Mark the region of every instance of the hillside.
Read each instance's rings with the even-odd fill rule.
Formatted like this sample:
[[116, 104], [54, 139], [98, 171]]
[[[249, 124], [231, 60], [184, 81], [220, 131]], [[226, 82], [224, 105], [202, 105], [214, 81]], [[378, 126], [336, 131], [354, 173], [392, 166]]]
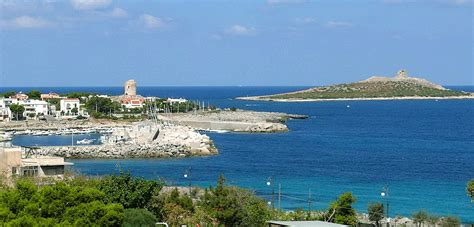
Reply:
[[321, 87], [317, 87], [301, 91], [288, 93], [264, 96], [243, 98], [243, 99], [260, 100], [303, 100], [322, 99], [359, 99], [382, 98], [426, 97], [452, 97], [471, 96], [471, 93], [450, 90], [421, 78], [408, 77], [405, 71], [401, 69], [395, 77], [370, 77], [369, 79], [357, 82]]

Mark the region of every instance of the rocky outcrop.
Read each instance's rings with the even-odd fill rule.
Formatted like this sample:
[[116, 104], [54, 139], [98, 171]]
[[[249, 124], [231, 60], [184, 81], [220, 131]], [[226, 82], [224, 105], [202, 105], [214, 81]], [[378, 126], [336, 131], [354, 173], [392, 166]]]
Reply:
[[441, 90], [447, 90], [443, 86], [436, 84], [425, 79], [414, 77], [409, 77], [407, 71], [403, 70], [399, 70], [396, 76], [395, 77], [391, 77], [373, 76], [361, 82], [391, 82], [389, 81], [398, 82], [407, 82], [423, 86]]

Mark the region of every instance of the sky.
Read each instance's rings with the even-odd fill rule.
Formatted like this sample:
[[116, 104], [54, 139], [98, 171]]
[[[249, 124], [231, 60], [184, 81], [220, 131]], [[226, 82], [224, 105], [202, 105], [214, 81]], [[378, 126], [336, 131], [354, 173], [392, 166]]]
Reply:
[[399, 69], [406, 69], [411, 76], [421, 77], [443, 85], [474, 85], [473, 65], [473, 14], [474, 0], [313, 0], [242, 0], [238, 1], [216, 0], [70, 0], [66, 1], [46, 0], [0, 0], [0, 87], [19, 86], [120, 86], [128, 79], [135, 79], [140, 86], [311, 86], [334, 84], [362, 80], [374, 75], [393, 76]]

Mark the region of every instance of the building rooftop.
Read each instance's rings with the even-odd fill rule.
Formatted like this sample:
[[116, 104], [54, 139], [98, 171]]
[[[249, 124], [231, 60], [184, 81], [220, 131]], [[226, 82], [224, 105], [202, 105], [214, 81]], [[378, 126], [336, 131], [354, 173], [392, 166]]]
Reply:
[[35, 165], [46, 166], [66, 166], [73, 165], [73, 163], [67, 162], [64, 161], [64, 158], [59, 157], [55, 157], [43, 156], [42, 157], [32, 158], [28, 158], [22, 159], [22, 164], [26, 166], [30, 165], [37, 166]]

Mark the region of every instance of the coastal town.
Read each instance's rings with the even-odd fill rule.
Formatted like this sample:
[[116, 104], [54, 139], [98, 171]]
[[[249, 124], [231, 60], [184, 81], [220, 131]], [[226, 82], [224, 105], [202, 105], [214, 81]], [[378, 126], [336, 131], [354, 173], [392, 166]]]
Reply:
[[[59, 95], [55, 93], [42, 94], [38, 92], [4, 94], [0, 101], [3, 115], [0, 134], [2, 154], [13, 158], [5, 158], [1, 168], [5, 171], [13, 169], [7, 178], [14, 174], [22, 176], [50, 176], [49, 172], [42, 171], [43, 166], [53, 165], [60, 169], [53, 173], [64, 173], [64, 167], [74, 163], [64, 162], [64, 158], [88, 159], [93, 158], [117, 159], [132, 158], [177, 158], [218, 154], [218, 149], [209, 136], [202, 133], [207, 131], [216, 132], [240, 132], [259, 133], [284, 132], [289, 130], [283, 123], [289, 119], [303, 119], [307, 116], [278, 113], [260, 112], [237, 110], [224, 110], [214, 107], [205, 106], [199, 102], [191, 102], [183, 98], [178, 99], [153, 97], [143, 97], [137, 93], [137, 83], [133, 80], [127, 80], [124, 85], [124, 94], [119, 96], [111, 96], [100, 94], [79, 94]], [[64, 146], [17, 146], [12, 143], [12, 137], [21, 135], [42, 136], [62, 135], [71, 137], [71, 144]], [[92, 134], [100, 134], [100, 139], [94, 143], [93, 139], [74, 140], [74, 136]], [[36, 163], [36, 170], [31, 173], [24, 172], [32, 165]], [[112, 112], [105, 107], [115, 108]], [[33, 162], [30, 157], [35, 157]]]
[[0, 0], [0, 227], [98, 227], [466, 227], [474, 227], [474, 126], [473, 21], [474, 0], [380, 0], [358, 1], [299, 0], [224, 1], [42, 0]]

